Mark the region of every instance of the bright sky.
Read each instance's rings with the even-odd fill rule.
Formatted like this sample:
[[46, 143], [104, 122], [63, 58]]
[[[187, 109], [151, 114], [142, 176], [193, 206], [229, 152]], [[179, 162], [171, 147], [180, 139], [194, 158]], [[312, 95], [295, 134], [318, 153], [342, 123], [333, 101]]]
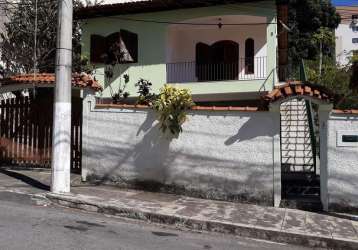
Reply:
[[338, 6], [342, 5], [345, 6], [358, 5], [358, 0], [332, 0], [332, 4], [333, 3]]

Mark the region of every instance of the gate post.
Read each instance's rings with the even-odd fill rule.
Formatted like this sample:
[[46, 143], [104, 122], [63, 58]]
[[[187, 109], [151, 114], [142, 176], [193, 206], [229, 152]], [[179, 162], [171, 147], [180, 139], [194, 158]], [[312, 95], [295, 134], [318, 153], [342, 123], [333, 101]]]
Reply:
[[87, 181], [88, 158], [88, 139], [91, 134], [92, 131], [89, 130], [89, 122], [90, 114], [92, 110], [96, 103], [95, 94], [94, 90], [88, 89], [84, 89], [81, 94], [83, 99], [82, 120], [82, 157], [81, 162], [82, 160], [81, 178], [83, 182]]
[[280, 129], [281, 129], [280, 122], [280, 103], [274, 103], [276, 104], [271, 104], [269, 110], [271, 114], [273, 121], [274, 127], [273, 125], [274, 130], [273, 137], [272, 136], [273, 156], [273, 202], [275, 207], [279, 207], [281, 202], [281, 156]]
[[328, 211], [328, 205], [329, 201], [328, 192], [328, 172], [327, 159], [328, 147], [327, 149], [328, 143], [328, 122], [331, 110], [332, 110], [333, 106], [332, 104], [320, 104], [318, 111], [319, 122], [320, 140], [320, 193], [322, 206], [324, 211]]

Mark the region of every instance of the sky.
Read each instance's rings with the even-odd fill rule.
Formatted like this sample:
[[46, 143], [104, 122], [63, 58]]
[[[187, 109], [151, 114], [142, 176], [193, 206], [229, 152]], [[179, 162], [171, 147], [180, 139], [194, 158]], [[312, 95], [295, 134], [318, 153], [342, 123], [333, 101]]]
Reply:
[[346, 6], [354, 5], [358, 5], [358, 0], [332, 0], [332, 3], [336, 5], [337, 6], [343, 5]]

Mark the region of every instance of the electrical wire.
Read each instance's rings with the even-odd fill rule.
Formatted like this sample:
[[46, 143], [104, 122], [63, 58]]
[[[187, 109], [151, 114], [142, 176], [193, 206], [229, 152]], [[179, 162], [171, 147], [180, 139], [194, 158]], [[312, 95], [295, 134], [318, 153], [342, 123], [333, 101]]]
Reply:
[[224, 26], [248, 26], [263, 25], [278, 24], [275, 22], [270, 22], [250, 23], [221, 23], [219, 19], [217, 23], [204, 23], [184, 22], [179, 22], [163, 21], [144, 19], [136, 19], [132, 18], [120, 17], [116, 16], [118, 17], [105, 17], [103, 18], [121, 20], [125, 21], [140, 22], [150, 23], [161, 24], [171, 24], [178, 25], [197, 26], [219, 26], [217, 25]]

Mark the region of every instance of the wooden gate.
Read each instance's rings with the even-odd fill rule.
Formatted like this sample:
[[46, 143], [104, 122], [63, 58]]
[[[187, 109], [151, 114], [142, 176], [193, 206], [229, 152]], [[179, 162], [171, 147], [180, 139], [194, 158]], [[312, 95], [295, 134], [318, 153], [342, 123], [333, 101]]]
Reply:
[[[35, 96], [25, 97], [20, 96], [15, 98], [2, 100], [0, 106], [0, 163], [3, 165], [14, 165], [31, 166], [47, 168], [51, 167], [52, 130], [53, 116], [53, 89], [42, 89], [37, 92]], [[81, 172], [82, 126], [82, 99], [72, 97], [72, 118], [71, 141], [71, 164], [73, 172]]]

